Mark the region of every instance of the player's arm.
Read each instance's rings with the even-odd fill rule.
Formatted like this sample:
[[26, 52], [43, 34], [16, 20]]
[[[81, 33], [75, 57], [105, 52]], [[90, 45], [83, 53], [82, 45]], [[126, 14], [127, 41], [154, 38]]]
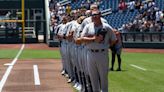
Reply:
[[75, 39], [75, 41], [77, 44], [88, 43], [95, 41], [95, 36], [91, 36], [93, 37], [80, 37]]
[[82, 43], [88, 43], [92, 42], [96, 40], [96, 35], [88, 35], [89, 28], [89, 24], [85, 26], [81, 34], [81, 38], [80, 38]]
[[66, 35], [66, 39], [69, 40], [73, 38], [73, 35], [74, 31], [73, 30], [69, 31], [70, 32]]
[[96, 40], [96, 36], [90, 36], [86, 37], [81, 37], [82, 42], [87, 43], [88, 43], [92, 42]]
[[62, 33], [57, 35], [59, 40], [66, 39], [66, 33]]
[[107, 32], [109, 32], [109, 38], [110, 36], [109, 41], [110, 47], [112, 47], [116, 44], [117, 40], [116, 34], [114, 33], [114, 29], [110, 29], [112, 30]]
[[63, 30], [59, 30], [59, 31], [56, 35], [59, 40], [62, 40], [63, 36], [61, 31]]
[[110, 47], [112, 47], [116, 44], [116, 40], [111, 40], [110, 43]]

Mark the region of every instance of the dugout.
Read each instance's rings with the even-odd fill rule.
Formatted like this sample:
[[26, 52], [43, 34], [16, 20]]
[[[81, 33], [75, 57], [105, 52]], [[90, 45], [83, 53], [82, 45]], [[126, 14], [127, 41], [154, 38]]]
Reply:
[[[46, 7], [49, 8], [45, 5], [48, 3], [44, 3], [49, 0], [24, 0], [25, 2], [25, 32], [24, 30], [25, 36], [25, 43], [34, 43], [43, 42], [47, 42], [48, 36], [48, 29], [47, 22], [46, 20], [48, 19], [46, 13]], [[22, 31], [21, 23], [13, 22], [7, 22], [9, 23], [4, 22], [0, 22], [0, 43], [22, 43]], [[9, 19], [7, 20], [14, 19], [12, 20], [21, 19], [21, 0], [0, 0], [0, 20]]]

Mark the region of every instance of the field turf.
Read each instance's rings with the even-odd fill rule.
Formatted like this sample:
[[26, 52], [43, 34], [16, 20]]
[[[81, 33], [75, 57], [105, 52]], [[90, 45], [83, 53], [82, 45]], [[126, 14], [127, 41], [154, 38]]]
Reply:
[[[164, 54], [150, 53], [139, 53], [123, 52], [122, 55], [122, 70], [121, 72], [113, 71], [109, 72], [109, 92], [164, 92], [164, 77], [163, 79], [164, 73]], [[59, 51], [41, 50], [23, 50], [22, 54], [20, 55], [19, 59], [61, 59]], [[13, 59], [18, 52], [20, 50], [0, 50], [0, 59]], [[145, 71], [141, 69], [131, 66], [132, 64], [142, 68], [146, 69]], [[117, 61], [115, 64], [115, 71], [117, 67]]]

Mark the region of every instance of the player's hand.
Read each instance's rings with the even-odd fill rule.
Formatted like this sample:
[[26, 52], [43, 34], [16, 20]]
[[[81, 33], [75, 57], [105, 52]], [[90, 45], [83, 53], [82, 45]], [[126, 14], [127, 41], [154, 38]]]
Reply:
[[103, 41], [103, 36], [101, 35], [97, 35], [99, 36], [95, 36], [95, 42], [100, 43]]
[[67, 38], [69, 42], [70, 41], [71, 41], [73, 37], [73, 35], [69, 34]]
[[77, 44], [81, 44], [82, 43], [82, 39], [81, 38], [77, 38], [76, 40], [75, 38], [75, 43]]

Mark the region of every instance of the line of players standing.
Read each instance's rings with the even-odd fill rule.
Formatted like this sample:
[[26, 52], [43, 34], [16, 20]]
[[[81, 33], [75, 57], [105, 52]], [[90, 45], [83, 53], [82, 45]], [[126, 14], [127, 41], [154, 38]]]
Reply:
[[[117, 70], [121, 72], [121, 60], [120, 56], [121, 52], [121, 48], [120, 39], [118, 39], [119, 35], [118, 36], [119, 32], [115, 30], [110, 26], [106, 20], [101, 17], [101, 13], [98, 9], [98, 7], [95, 3], [90, 6], [90, 10], [86, 10], [85, 16], [81, 15], [82, 16], [77, 16], [79, 12], [75, 10], [73, 10], [71, 16], [63, 16], [62, 18], [62, 22], [55, 30], [55, 36], [60, 42], [60, 51], [62, 58], [63, 71], [61, 73], [67, 77], [68, 79], [67, 83], [73, 83], [73, 87], [74, 87], [81, 92], [108, 92], [108, 71], [109, 66], [108, 61], [109, 61], [108, 56], [108, 48], [111, 47], [112, 49], [112, 57], [115, 58], [115, 53], [118, 56], [120, 61], [119, 66]], [[113, 70], [114, 61], [112, 61], [112, 66], [111, 70]], [[119, 44], [116, 46], [117, 42]], [[102, 32], [100, 31], [105, 31], [106, 32]], [[117, 35], [114, 34], [117, 33]]]

